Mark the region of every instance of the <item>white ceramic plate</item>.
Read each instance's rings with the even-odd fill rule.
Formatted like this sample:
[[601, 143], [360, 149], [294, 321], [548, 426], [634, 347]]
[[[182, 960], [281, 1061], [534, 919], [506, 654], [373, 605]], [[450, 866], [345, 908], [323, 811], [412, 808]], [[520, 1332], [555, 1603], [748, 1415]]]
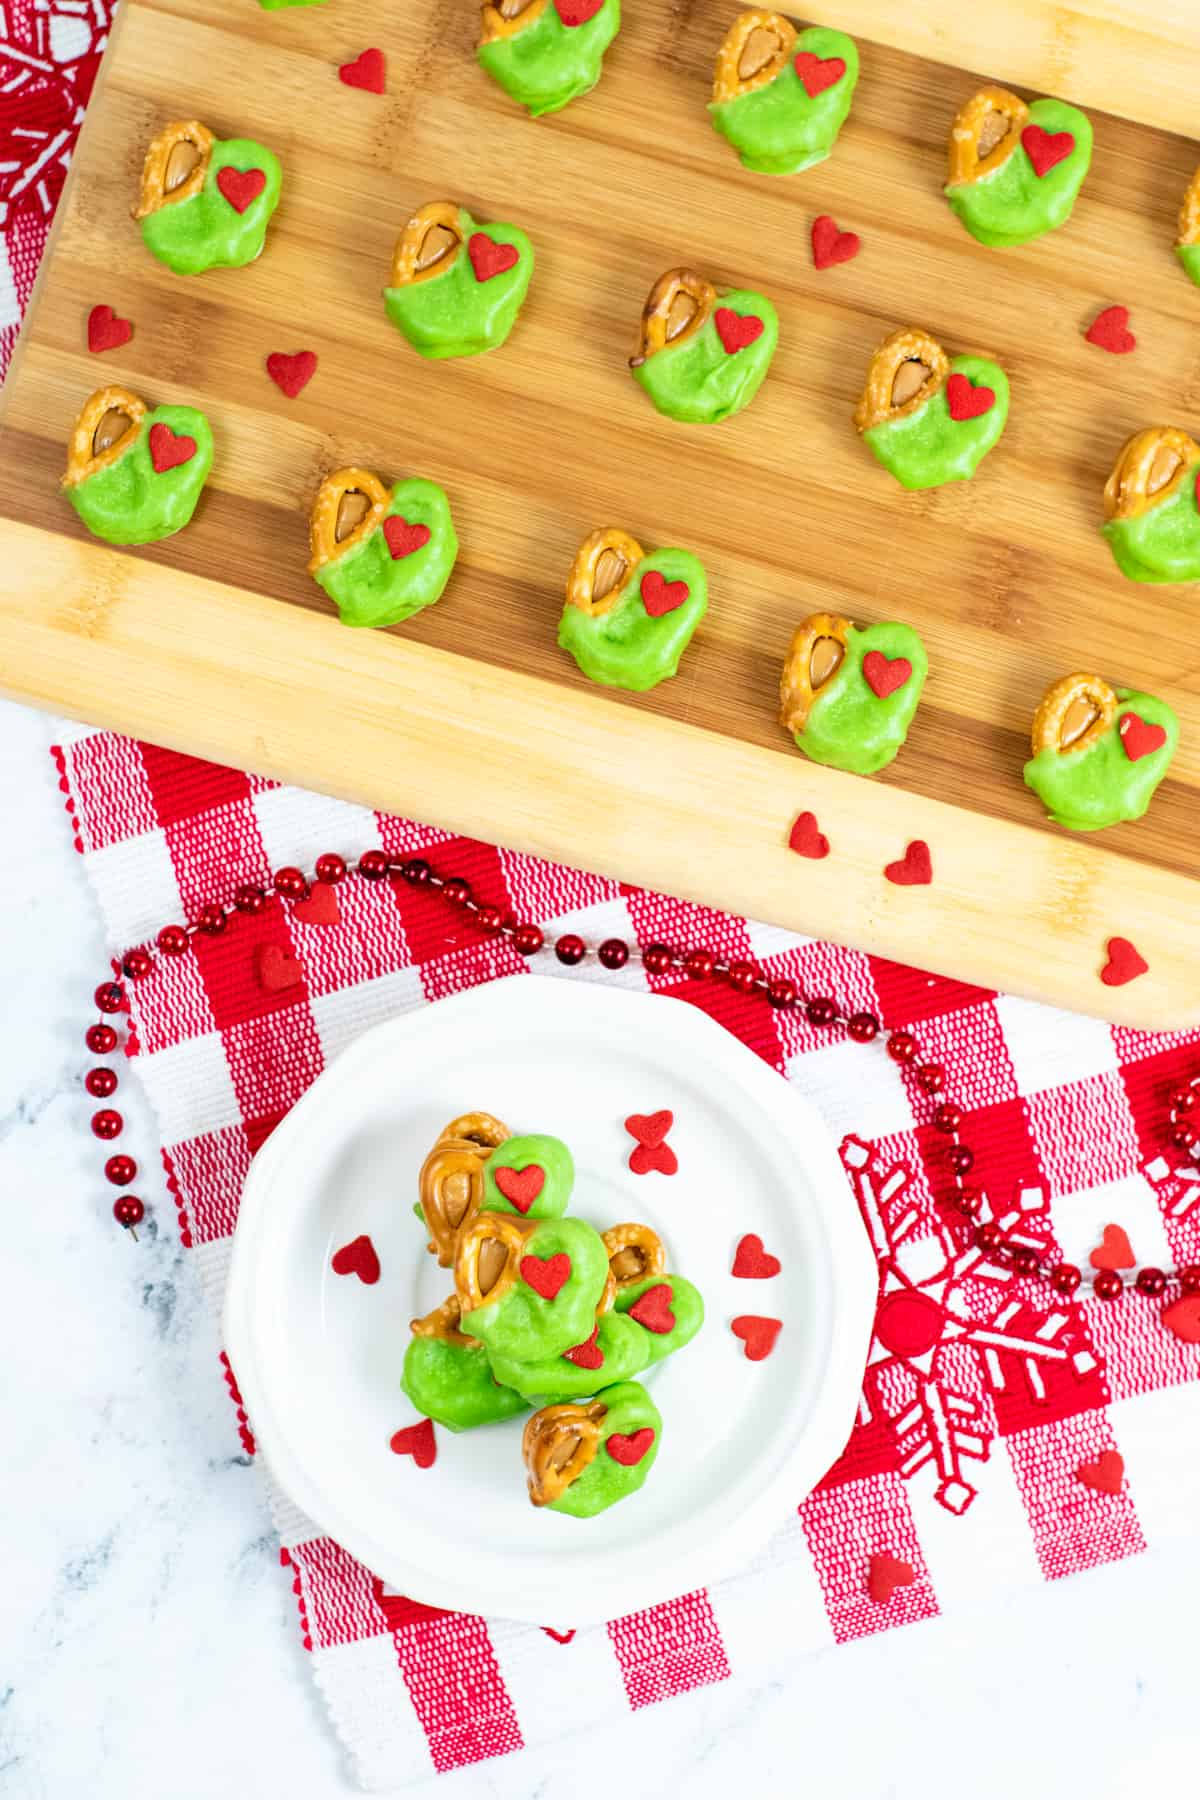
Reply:
[[[838, 1457], [854, 1421], [875, 1298], [875, 1267], [847, 1181], [822, 1121], [805, 1099], [700, 1010], [669, 999], [571, 981], [517, 975], [422, 1008], [363, 1034], [312, 1086], [255, 1158], [240, 1207], [225, 1318], [226, 1343], [257, 1435], [277, 1479], [306, 1513], [392, 1587], [425, 1603], [542, 1623], [577, 1625], [607, 1619], [706, 1584], [744, 1563]], [[515, 1131], [548, 1131], [568, 1141], [578, 1169], [570, 1211], [601, 1228], [627, 1219], [648, 1222], [666, 1242], [669, 1268], [695, 1282], [706, 1300], [706, 1324], [694, 1342], [644, 1377], [664, 1418], [660, 1455], [642, 1491], [588, 1522], [531, 1507], [520, 1453], [521, 1419], [457, 1435], [437, 1427], [437, 1463], [426, 1471], [389, 1449], [391, 1434], [418, 1417], [398, 1385], [410, 1322], [452, 1291], [412, 1213], [420, 1163], [448, 1118], [475, 1108], [494, 1112]], [[631, 1174], [625, 1117], [670, 1108], [678, 1173]], [[383, 1274], [373, 1287], [331, 1271], [332, 1252], [364, 1231], [375, 1243]], [[768, 1358], [751, 1363], [728, 1324], [739, 1313], [776, 1316], [784, 1326]], [[732, 1278], [734, 1246], [745, 1231], [758, 1232], [783, 1269], [769, 1281]]]

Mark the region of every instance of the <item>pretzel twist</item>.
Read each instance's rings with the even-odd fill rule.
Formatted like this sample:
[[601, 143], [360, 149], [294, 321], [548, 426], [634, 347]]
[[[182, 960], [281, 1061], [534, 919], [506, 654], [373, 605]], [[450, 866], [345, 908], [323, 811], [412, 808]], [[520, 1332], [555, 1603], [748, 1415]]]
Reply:
[[[813, 702], [823, 682], [813, 683], [812, 674], [813, 653], [819, 640], [831, 638], [844, 651], [853, 624], [841, 615], [821, 613], [808, 616], [795, 630], [782, 670], [780, 684], [781, 722], [787, 730], [797, 734], [804, 729]], [[830, 672], [830, 677], [841, 664], [840, 656]]]
[[1177, 427], [1159, 426], [1144, 429], [1128, 438], [1120, 451], [1104, 491], [1105, 516], [1107, 520], [1135, 518], [1172, 495], [1184, 481], [1190, 468], [1200, 462], [1200, 447], [1188, 433]]
[[[714, 73], [713, 103], [726, 103], [767, 85], [782, 71], [793, 51], [797, 38], [795, 27], [785, 15], [763, 8], [754, 8], [741, 13], [730, 27], [717, 55]], [[755, 32], [765, 33], [767, 37], [750, 42]], [[773, 50], [767, 39], [776, 40]]]
[[1200, 168], [1198, 168], [1185, 194], [1179, 217], [1177, 243], [1182, 246], [1187, 246], [1200, 241]]
[[498, 4], [485, 0], [481, 7], [481, 26], [480, 45], [514, 35], [536, 21], [546, 9], [550, 0], [498, 0]]
[[[854, 414], [855, 427], [862, 433], [880, 424], [905, 418], [923, 406], [945, 384], [949, 371], [949, 358], [938, 342], [928, 333], [918, 328], [906, 327], [891, 334], [876, 350], [869, 365], [865, 387]], [[893, 397], [898, 376], [903, 365], [910, 362], [919, 363], [929, 371], [921, 386], [907, 399], [897, 404]]]
[[461, 1308], [458, 1297], [454, 1293], [424, 1316], [410, 1321], [410, 1330], [414, 1336], [440, 1340], [464, 1348], [476, 1347], [478, 1341], [460, 1330]]
[[[129, 447], [147, 411], [145, 403], [129, 389], [113, 384], [95, 391], [84, 404], [74, 425], [68, 447], [67, 465], [63, 480], [65, 486], [74, 486], [115, 462]], [[115, 408], [129, 417], [130, 425], [109, 447], [99, 453], [94, 450], [94, 439], [97, 428], [105, 414]]]
[[666, 1252], [661, 1240], [649, 1226], [639, 1223], [624, 1223], [613, 1227], [601, 1234], [609, 1256], [610, 1270], [619, 1291], [651, 1276], [659, 1276], [666, 1271]]
[[[949, 181], [953, 184], [969, 183], [989, 174], [1001, 165], [1015, 149], [1029, 116], [1029, 108], [1019, 97], [999, 86], [986, 86], [961, 107], [953, 122], [949, 140]], [[998, 115], [1008, 121], [1007, 129], [981, 156], [980, 141], [989, 121]]]
[[[427, 203], [409, 218], [395, 245], [390, 281], [392, 287], [415, 283], [442, 273], [461, 252], [464, 243], [458, 203], [445, 200]], [[454, 241], [452, 245], [443, 245], [438, 237], [427, 244], [430, 233], [449, 233]]]
[[528, 1238], [538, 1227], [538, 1220], [518, 1220], [510, 1215], [492, 1212], [480, 1212], [461, 1229], [453, 1262], [456, 1294], [463, 1314], [499, 1300], [512, 1289], [519, 1277], [519, 1265]]
[[511, 1135], [507, 1127], [488, 1113], [471, 1113], [452, 1120], [444, 1129], [422, 1165], [419, 1177], [419, 1198], [430, 1236], [429, 1250], [437, 1256], [439, 1267], [453, 1267], [459, 1236], [477, 1215], [484, 1191], [484, 1168], [493, 1150]]
[[597, 1322], [606, 1314], [611, 1311], [614, 1305], [618, 1286], [617, 1279], [610, 1266], [606, 1275], [605, 1284], [595, 1310], [595, 1318]]
[[[198, 120], [171, 122], [153, 139], [146, 153], [141, 177], [139, 206], [134, 214], [135, 219], [143, 218], [167, 205], [177, 204], [199, 193], [204, 184], [212, 149], [215, 142], [214, 134]], [[168, 163], [173, 150], [183, 142], [190, 143], [198, 152], [198, 160], [184, 180], [169, 190], [166, 185]]]
[[651, 290], [644, 307], [641, 321], [639, 354], [631, 360], [631, 367], [637, 367], [666, 346], [683, 343], [700, 331], [710, 318], [717, 301], [717, 290], [706, 278], [687, 268], [676, 268], [663, 274]]
[[[566, 602], [592, 617], [597, 618], [609, 612], [623, 596], [633, 571], [644, 555], [643, 547], [630, 535], [617, 527], [597, 529], [585, 539], [575, 557], [566, 583]], [[604, 585], [597, 599], [598, 576]]]
[[447, 1124], [439, 1135], [441, 1139], [467, 1140], [489, 1151], [499, 1147], [512, 1136], [511, 1130], [491, 1113], [477, 1111], [458, 1116]]
[[1066, 755], [1074, 754], [1088, 747], [1110, 729], [1116, 717], [1118, 701], [1115, 691], [1100, 677], [1086, 673], [1075, 673], [1062, 678], [1048, 689], [1038, 707], [1032, 723], [1031, 742], [1034, 756], [1047, 749]]
[[[390, 492], [376, 474], [364, 468], [349, 465], [326, 476], [314, 501], [310, 517], [310, 573], [315, 575], [320, 569], [358, 544], [381, 524], [390, 500]], [[353, 492], [362, 492], [370, 503], [367, 511], [355, 527], [340, 540], [337, 534], [339, 510], [346, 495]]]
[[594, 1400], [586, 1404], [564, 1403], [548, 1406], [531, 1415], [525, 1426], [522, 1439], [522, 1454], [527, 1470], [529, 1494], [533, 1506], [546, 1506], [559, 1498], [593, 1461], [599, 1449], [601, 1428], [608, 1409], [603, 1400]]

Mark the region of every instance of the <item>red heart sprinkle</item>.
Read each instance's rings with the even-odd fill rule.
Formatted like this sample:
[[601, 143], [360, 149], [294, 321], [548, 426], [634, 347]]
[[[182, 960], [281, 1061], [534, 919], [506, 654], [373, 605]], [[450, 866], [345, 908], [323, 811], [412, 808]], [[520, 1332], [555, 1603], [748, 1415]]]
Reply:
[[266, 174], [262, 169], [254, 168], [244, 171], [228, 166], [218, 170], [216, 185], [221, 194], [236, 212], [242, 215], [266, 187]]
[[1149, 967], [1148, 963], [1129, 939], [1119, 936], [1108, 939], [1106, 947], [1108, 960], [1100, 972], [1100, 979], [1106, 985], [1115, 987], [1124, 985], [1146, 973]]
[[619, 1464], [628, 1467], [636, 1466], [644, 1457], [652, 1445], [656, 1434], [654, 1428], [645, 1426], [630, 1434], [613, 1433], [606, 1440], [607, 1453]]
[[89, 352], [100, 353], [120, 347], [130, 340], [134, 328], [129, 320], [118, 317], [110, 305], [97, 305], [90, 310], [87, 323], [87, 340]]
[[418, 1468], [427, 1469], [435, 1464], [437, 1452], [433, 1422], [427, 1417], [415, 1425], [399, 1430], [393, 1434], [390, 1440], [390, 1448], [397, 1454], [410, 1454]]
[[671, 1307], [674, 1291], [669, 1284], [661, 1283], [648, 1289], [629, 1310], [629, 1316], [654, 1335], [665, 1335], [675, 1329], [676, 1319]]
[[556, 9], [563, 25], [568, 29], [577, 27], [590, 21], [601, 9], [605, 0], [555, 0]]
[[506, 1166], [499, 1166], [494, 1173], [495, 1185], [501, 1194], [523, 1215], [527, 1213], [542, 1191], [545, 1183], [545, 1171], [540, 1165], [532, 1164], [521, 1170]]
[[783, 1322], [773, 1318], [742, 1314], [731, 1321], [731, 1332], [744, 1342], [746, 1360], [757, 1361], [765, 1359], [773, 1350]]
[[567, 1253], [560, 1252], [544, 1259], [530, 1253], [522, 1258], [519, 1265], [521, 1277], [538, 1295], [551, 1302], [571, 1277], [571, 1262]]
[[743, 1235], [737, 1246], [732, 1267], [733, 1277], [744, 1279], [767, 1279], [779, 1274], [781, 1267], [780, 1259], [765, 1251], [761, 1237], [752, 1233]]
[[340, 1276], [355, 1274], [365, 1285], [374, 1285], [380, 1278], [380, 1263], [370, 1236], [366, 1234], [360, 1235], [336, 1251], [331, 1258], [333, 1271]]
[[468, 241], [468, 251], [477, 283], [483, 283], [515, 266], [519, 260], [519, 251], [516, 245], [497, 242], [483, 232], [475, 232]]
[[575, 1628], [563, 1633], [553, 1628], [542, 1627], [543, 1632], [561, 1645], [569, 1644], [576, 1634]]
[[880, 651], [872, 650], [863, 658], [863, 672], [868, 685], [877, 697], [886, 698], [904, 686], [912, 675], [912, 665], [909, 659], [902, 657], [890, 659]]
[[857, 256], [861, 247], [861, 238], [854, 232], [842, 232], [834, 219], [828, 215], [821, 215], [814, 220], [811, 230], [812, 255], [814, 266], [818, 271], [846, 262]]
[[368, 48], [352, 61], [339, 66], [338, 77], [345, 85], [377, 94], [383, 94], [385, 90], [386, 64], [384, 53], [379, 48]]
[[847, 71], [844, 59], [837, 57], [823, 59], [808, 50], [796, 53], [794, 64], [798, 76], [810, 98], [814, 98], [840, 81]]
[[740, 315], [729, 307], [717, 307], [715, 314], [715, 325], [724, 350], [728, 354], [735, 354], [758, 339], [764, 328], [762, 319], [754, 315]]
[[652, 1146], [662, 1144], [673, 1125], [673, 1113], [667, 1109], [662, 1109], [650, 1115], [630, 1115], [625, 1121], [625, 1128], [641, 1145]]
[[269, 992], [282, 992], [298, 986], [303, 980], [303, 967], [295, 956], [274, 944], [263, 944], [258, 946], [256, 954], [256, 969], [259, 982], [263, 989]]
[[326, 882], [313, 882], [309, 896], [295, 903], [292, 909], [293, 918], [307, 925], [315, 926], [338, 925], [341, 917], [339, 903], [334, 888]]
[[431, 533], [427, 525], [419, 523], [410, 524], [399, 515], [390, 515], [383, 521], [383, 532], [392, 560], [401, 560], [425, 546], [430, 541]]
[[568, 1360], [577, 1366], [586, 1370], [596, 1370], [603, 1366], [605, 1358], [598, 1345], [598, 1326], [586, 1341], [564, 1352], [563, 1359]]
[[176, 434], [168, 424], [160, 421], [151, 426], [149, 437], [149, 447], [152, 464], [155, 471], [161, 473], [183, 465], [190, 461], [196, 452], [196, 440], [188, 435]]
[[1118, 725], [1118, 733], [1127, 758], [1132, 762], [1137, 762], [1143, 757], [1160, 749], [1166, 741], [1167, 733], [1162, 725], [1149, 723], [1133, 712], [1127, 712], [1122, 715]]
[[963, 422], [986, 415], [995, 404], [995, 390], [985, 385], [974, 386], [964, 374], [956, 372], [949, 376], [946, 386], [948, 407], [952, 421]]
[[1101, 311], [1086, 332], [1085, 337], [1087, 341], [1113, 354], [1124, 354], [1133, 351], [1138, 341], [1134, 334], [1128, 330], [1129, 311], [1124, 305], [1113, 305]]
[[1075, 136], [1068, 131], [1050, 133], [1034, 123], [1025, 127], [1021, 134], [1021, 142], [1038, 178], [1042, 178], [1059, 163], [1071, 155], [1075, 147]]
[[1119, 1493], [1122, 1489], [1125, 1465], [1122, 1456], [1115, 1450], [1109, 1449], [1104, 1451], [1096, 1462], [1082, 1464], [1076, 1471], [1077, 1479], [1084, 1485], [1096, 1491], [1111, 1495]]
[[673, 1176], [678, 1171], [678, 1159], [673, 1149], [666, 1143], [655, 1145], [638, 1145], [629, 1155], [628, 1166], [633, 1173], [643, 1175], [652, 1172], [660, 1172], [667, 1176]]
[[654, 619], [678, 609], [687, 600], [690, 590], [688, 583], [681, 579], [669, 581], [658, 571], [650, 571], [642, 577], [640, 588], [641, 596], [647, 614]]
[[270, 377], [288, 398], [296, 398], [311, 379], [316, 370], [318, 361], [316, 354], [311, 351], [302, 351], [291, 354], [277, 352], [267, 355], [266, 368]]
[[828, 838], [820, 832], [815, 814], [809, 810], [800, 814], [792, 825], [788, 840], [789, 849], [806, 858], [819, 860], [828, 856], [830, 849]]
[[885, 878], [892, 884], [901, 886], [928, 885], [932, 880], [932, 863], [928, 844], [922, 840], [913, 840], [908, 844], [904, 857], [886, 865], [884, 871]]
[[1104, 1228], [1101, 1244], [1091, 1251], [1089, 1261], [1094, 1269], [1117, 1271], [1136, 1267], [1136, 1261], [1127, 1233], [1120, 1225], [1108, 1224]]
[[875, 1604], [886, 1605], [897, 1589], [911, 1585], [914, 1580], [914, 1570], [909, 1563], [885, 1553], [872, 1555], [870, 1561], [867, 1586], [870, 1598]]
[[1177, 1300], [1165, 1309], [1161, 1315], [1163, 1324], [1183, 1342], [1200, 1344], [1200, 1295], [1186, 1295]]

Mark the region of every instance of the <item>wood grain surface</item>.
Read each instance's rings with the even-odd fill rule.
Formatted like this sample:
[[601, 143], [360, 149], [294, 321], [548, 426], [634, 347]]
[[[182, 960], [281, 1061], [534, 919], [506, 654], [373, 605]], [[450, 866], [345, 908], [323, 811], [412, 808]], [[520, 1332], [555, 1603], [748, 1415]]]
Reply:
[[[981, 847], [1066, 844], [1020, 781], [1031, 714], [1048, 681], [1079, 666], [1170, 699], [1184, 723], [1180, 752], [1146, 819], [1062, 851], [1078, 871], [1136, 860], [1143, 935], [1185, 916], [1199, 869], [1200, 673], [1195, 589], [1136, 587], [1119, 575], [1098, 532], [1103, 481], [1127, 432], [1156, 421], [1200, 431], [1200, 299], [1171, 254], [1177, 206], [1200, 156], [1196, 143], [1095, 111], [1096, 156], [1070, 226], [1035, 245], [1001, 253], [974, 244], [940, 197], [952, 113], [983, 79], [1012, 78], [1004, 65], [969, 73], [865, 42], [856, 104], [832, 160], [795, 179], [752, 176], [712, 131], [705, 110], [713, 59], [736, 0], [631, 0], [599, 89], [552, 119], [530, 122], [474, 64], [476, 7], [454, 0], [406, 0], [401, 25], [358, 0], [275, 14], [237, 0], [126, 0], [8, 390], [0, 448], [0, 515], [44, 533], [86, 538], [57, 489], [72, 419], [93, 387], [121, 380], [153, 402], [190, 401], [208, 412], [217, 441], [215, 471], [192, 526], [163, 544], [117, 558], [149, 570], [171, 629], [155, 646], [163, 688], [177, 692], [195, 629], [174, 571], [276, 600], [272, 670], [241, 652], [234, 598], [220, 652], [270, 712], [286, 674], [295, 608], [331, 610], [306, 571], [308, 505], [324, 472], [347, 461], [438, 480], [449, 492], [463, 550], [443, 602], [382, 640], [363, 634], [351, 660], [363, 702], [409, 643], [460, 654], [490, 698], [506, 692], [504, 670], [543, 678], [563, 695], [595, 695], [554, 641], [564, 578], [577, 544], [596, 524], [622, 524], [648, 547], [676, 543], [696, 551], [709, 569], [711, 609], [675, 680], [647, 696], [602, 703], [628, 770], [650, 713], [789, 757], [776, 717], [778, 670], [797, 619], [818, 608], [912, 622], [926, 638], [931, 676], [906, 748], [875, 782], [825, 778], [790, 752], [798, 792], [815, 782], [862, 825], [926, 816], [909, 795], [961, 807], [964, 844], [984, 817], [1033, 829], [980, 837]], [[874, 345], [902, 322], [1002, 362], [1013, 384], [1009, 428], [974, 480], [937, 492], [907, 495], [863, 451], [849, 420]], [[386, 322], [380, 299], [396, 234], [416, 205], [452, 194], [480, 218], [518, 222], [534, 240], [538, 264], [522, 318], [501, 352], [455, 363], [424, 363]], [[286, 183], [264, 256], [253, 268], [179, 279], [151, 259], [131, 218], [145, 142], [168, 118], [195, 114], [221, 136], [257, 136], [282, 157]], [[717, 427], [684, 427], [658, 417], [626, 371], [644, 296], [658, 273], [679, 262], [771, 295], [781, 312], [781, 345], [763, 390], [746, 413]], [[0, 682], [82, 716], [144, 731], [153, 708], [76, 664], [69, 687], [38, 662], [54, 639], [12, 631], [12, 616], [43, 604], [57, 629], [64, 618], [28, 533], [0, 528], [24, 584], [8, 591]], [[962, 921], [965, 946], [993, 934], [979, 976], [1097, 1010], [1117, 1005], [1080, 940], [1079, 987], [1039, 973], [1039, 946], [1019, 941], [1004, 867], [986, 872], [996, 921]], [[1137, 10], [1110, 0], [1055, 9], [1021, 1], [1013, 21], [1068, 11], [1091, 70], [1110, 38], [1112, 106], [1125, 102], [1123, 68]], [[812, 268], [807, 232], [821, 211], [863, 236], [858, 260], [822, 274]], [[1114, 359], [1083, 341], [1095, 311], [1117, 300], [1131, 306], [1138, 351]], [[268, 352], [315, 349], [321, 366], [301, 398], [288, 402], [265, 376]], [[388, 53], [388, 93], [380, 99], [339, 84], [335, 65], [378, 41]], [[100, 358], [86, 353], [84, 321], [99, 301], [135, 321], [132, 343]], [[482, 767], [475, 830], [530, 843], [519, 809], [497, 817]], [[948, 911], [915, 959], [969, 972]], [[723, 900], [720, 876], [688, 882], [668, 854], [642, 877]], [[336, 718], [324, 724], [328, 788], [375, 788], [340, 765]], [[1176, 1019], [1200, 1013], [1200, 979], [1172, 960]], [[254, 741], [234, 727], [205, 751], [261, 767]], [[1173, 21], [1163, 24], [1156, 68], [1186, 66], [1190, 12], [1170, 53]], [[1167, 1016], [1145, 980], [1130, 990], [1123, 1015]], [[882, 13], [874, 0], [854, 0], [821, 16], [847, 26]], [[927, 48], [940, 3], [913, 7], [913, 40]], [[195, 748], [202, 733], [184, 715], [158, 734]], [[531, 796], [549, 779], [514, 735]], [[599, 819], [590, 859], [611, 862], [611, 824]], [[808, 926], [845, 936], [833, 897]], [[69, 563], [112, 589], [111, 562], [86, 559]], [[672, 736], [679, 783], [690, 780], [686, 736]], [[693, 856], [720, 860], [724, 818]], [[877, 943], [866, 917], [853, 924], [855, 942]]]

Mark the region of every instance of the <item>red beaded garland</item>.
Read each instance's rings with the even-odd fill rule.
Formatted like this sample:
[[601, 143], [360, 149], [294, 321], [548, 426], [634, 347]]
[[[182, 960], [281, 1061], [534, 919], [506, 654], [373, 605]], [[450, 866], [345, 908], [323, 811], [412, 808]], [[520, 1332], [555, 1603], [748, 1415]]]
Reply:
[[105, 1177], [115, 1186], [128, 1186], [137, 1175], [137, 1164], [131, 1156], [121, 1153], [109, 1157], [104, 1166]]
[[443, 883], [442, 892], [444, 899], [451, 904], [458, 906], [465, 906], [472, 900], [472, 891], [469, 883], [461, 877], [453, 877], [448, 879]]
[[918, 1084], [926, 1094], [933, 1095], [941, 1089], [944, 1083], [944, 1071], [941, 1065], [935, 1062], [930, 1062], [921, 1065], [916, 1072]]
[[584, 940], [576, 934], [565, 934], [558, 938], [555, 944], [555, 955], [560, 962], [566, 966], [574, 966], [582, 962], [586, 954], [586, 946]]
[[910, 1064], [915, 1059], [918, 1047], [913, 1035], [906, 1031], [896, 1031], [889, 1036], [886, 1047], [888, 1054], [897, 1064], [904, 1065]]
[[771, 1007], [778, 1009], [790, 1007], [796, 1003], [798, 992], [795, 982], [787, 977], [774, 977], [768, 981], [766, 989], [767, 998]]
[[975, 1229], [974, 1240], [978, 1248], [988, 1253], [995, 1251], [1003, 1241], [1003, 1233], [999, 1225], [992, 1221], [987, 1221]]
[[1200, 1265], [1185, 1265], [1179, 1272], [1179, 1279], [1182, 1290], [1186, 1293], [1195, 1293], [1200, 1292]]
[[283, 898], [295, 901], [306, 898], [309, 893], [309, 884], [302, 871], [294, 866], [285, 866], [275, 872], [273, 879], [275, 889]]
[[685, 972], [688, 978], [695, 980], [707, 979], [712, 976], [716, 959], [711, 951], [698, 947], [687, 953], [684, 962]]
[[1010, 1258], [1011, 1266], [1016, 1274], [1029, 1277], [1036, 1273], [1040, 1265], [1040, 1259], [1036, 1250], [1029, 1246], [1018, 1245], [1012, 1250]]
[[115, 1092], [118, 1086], [118, 1078], [116, 1072], [106, 1067], [99, 1067], [87, 1071], [84, 1084], [88, 1094], [95, 1098], [106, 1099]]
[[851, 1016], [847, 1025], [847, 1031], [852, 1040], [859, 1043], [871, 1042], [877, 1035], [880, 1028], [878, 1019], [870, 1012], [858, 1012]]
[[128, 979], [136, 981], [145, 977], [153, 967], [153, 959], [149, 951], [142, 947], [136, 947], [127, 952], [122, 960], [122, 971]]
[[476, 916], [480, 928], [488, 935], [494, 936], [500, 933], [504, 924], [504, 915], [501, 908], [493, 906], [483, 906], [478, 909]]
[[107, 1024], [96, 1024], [89, 1028], [85, 1035], [86, 1046], [94, 1055], [108, 1055], [114, 1051], [118, 1042], [118, 1037], [114, 1028]]
[[112, 1212], [117, 1222], [127, 1229], [134, 1227], [142, 1221], [145, 1215], [144, 1203], [138, 1197], [131, 1195], [122, 1195], [113, 1203]]
[[318, 856], [315, 865], [315, 876], [320, 882], [331, 885], [339, 883], [347, 876], [347, 862], [340, 854], [327, 852]]
[[665, 974], [672, 968], [675, 953], [667, 946], [655, 943], [646, 947], [642, 954], [643, 965], [648, 972], [655, 975]]
[[235, 889], [234, 902], [237, 911], [252, 916], [261, 913], [266, 903], [266, 893], [261, 886], [251, 883], [243, 883]]
[[970, 1218], [977, 1218], [982, 1210], [984, 1199], [982, 1191], [974, 1186], [964, 1186], [959, 1192], [957, 1198], [957, 1208], [965, 1215]]
[[933, 1121], [935, 1127], [940, 1133], [951, 1134], [958, 1130], [962, 1116], [959, 1108], [950, 1103], [943, 1102], [935, 1109]]
[[1092, 1284], [1094, 1292], [1102, 1299], [1112, 1300], [1122, 1293], [1124, 1285], [1121, 1275], [1115, 1270], [1102, 1269], [1095, 1276]]
[[433, 877], [433, 871], [428, 862], [422, 858], [410, 858], [404, 862], [401, 868], [401, 874], [403, 879], [410, 884], [419, 886], [429, 884]]
[[950, 1165], [955, 1172], [961, 1175], [967, 1174], [974, 1165], [974, 1153], [969, 1147], [963, 1144], [955, 1144], [948, 1153], [948, 1160]]
[[94, 992], [94, 1001], [98, 1010], [106, 1014], [112, 1014], [120, 1011], [124, 1003], [124, 992], [120, 984], [114, 981], [109, 981], [99, 985]]
[[1189, 1125], [1181, 1122], [1173, 1127], [1167, 1136], [1172, 1146], [1183, 1151], [1190, 1150], [1197, 1140], [1197, 1131]]
[[1184, 1114], [1189, 1113], [1195, 1109], [1198, 1103], [1198, 1098], [1196, 1090], [1190, 1087], [1176, 1090], [1171, 1099], [1171, 1106], [1176, 1112]]
[[174, 956], [182, 955], [188, 949], [189, 941], [186, 929], [178, 924], [169, 924], [161, 929], [157, 935], [156, 941], [159, 948], [164, 954]]
[[757, 977], [757, 970], [752, 962], [738, 960], [730, 964], [727, 973], [727, 979], [734, 990], [740, 993], [747, 993], [753, 990]]
[[1137, 1291], [1147, 1297], [1156, 1298], [1161, 1296], [1167, 1289], [1167, 1278], [1165, 1272], [1153, 1266], [1145, 1266], [1138, 1272], [1135, 1284]]
[[1053, 1270], [1050, 1277], [1051, 1286], [1061, 1295], [1070, 1296], [1078, 1289], [1082, 1281], [1082, 1275], [1079, 1268], [1069, 1263], [1063, 1263]]
[[94, 1135], [101, 1140], [110, 1141], [120, 1135], [124, 1124], [122, 1115], [114, 1109], [103, 1109], [92, 1115], [91, 1126]]
[[808, 1021], [816, 1027], [827, 1027], [835, 1023], [838, 1016], [837, 1003], [830, 997], [818, 996], [808, 1002], [805, 1010]]
[[388, 875], [388, 857], [382, 849], [375, 848], [366, 851], [360, 856], [357, 866], [359, 875], [364, 879], [371, 881], [381, 881]]
[[603, 940], [597, 952], [599, 961], [605, 969], [616, 972], [626, 966], [629, 958], [629, 949], [625, 941], [617, 938]]
[[525, 956], [533, 956], [541, 950], [544, 944], [544, 935], [539, 927], [531, 923], [525, 923], [517, 926], [512, 935], [513, 945], [519, 953]]
[[227, 921], [226, 913], [220, 905], [210, 903], [201, 907], [196, 917], [196, 930], [206, 936], [218, 936], [225, 930]]

